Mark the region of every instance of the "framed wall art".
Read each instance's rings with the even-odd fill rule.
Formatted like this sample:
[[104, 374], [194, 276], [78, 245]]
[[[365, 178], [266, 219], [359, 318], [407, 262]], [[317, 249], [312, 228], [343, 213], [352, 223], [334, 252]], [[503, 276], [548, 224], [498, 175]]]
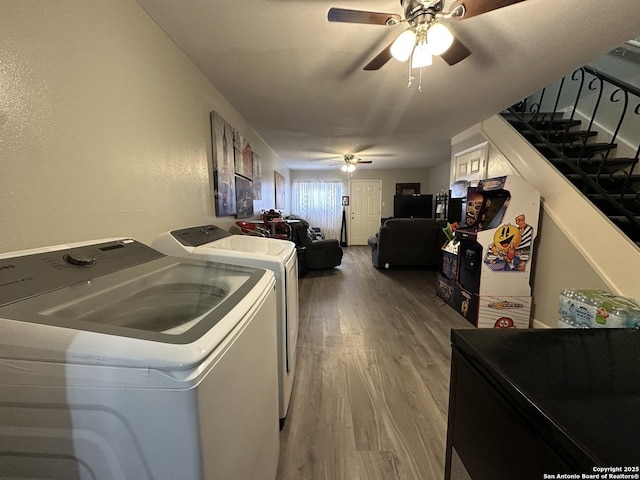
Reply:
[[488, 152], [489, 146], [487, 141], [473, 147], [454, 154], [455, 181], [465, 180], [477, 184], [478, 181], [486, 178]]
[[253, 182], [254, 200], [262, 200], [262, 166], [261, 157], [253, 151]]
[[212, 143], [213, 176], [215, 212], [217, 217], [226, 216], [231, 216], [236, 214], [236, 199], [234, 173], [234, 129], [216, 112], [211, 112], [210, 116]]
[[285, 177], [280, 174], [276, 171], [274, 171], [275, 200], [275, 209], [281, 210], [285, 208]]
[[253, 186], [251, 181], [237, 174], [235, 178], [236, 188], [236, 205], [237, 209], [236, 218], [249, 218], [254, 215], [253, 200]]
[[396, 195], [409, 195], [420, 194], [420, 183], [396, 183]]
[[234, 131], [234, 153], [235, 173], [251, 180], [253, 175], [253, 162], [251, 146], [239, 132]]

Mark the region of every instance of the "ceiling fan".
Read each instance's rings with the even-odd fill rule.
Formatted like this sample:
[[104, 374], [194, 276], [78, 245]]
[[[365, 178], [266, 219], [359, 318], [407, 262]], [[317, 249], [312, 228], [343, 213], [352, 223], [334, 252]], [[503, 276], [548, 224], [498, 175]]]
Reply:
[[353, 154], [345, 154], [343, 157], [343, 163], [341, 167], [342, 171], [350, 173], [355, 170], [357, 164], [371, 164], [373, 160], [364, 160], [357, 157]]
[[334, 8], [330, 8], [327, 19], [331, 22], [340, 22], [392, 26], [405, 22], [409, 27], [365, 66], [363, 70], [378, 70], [393, 57], [401, 61], [405, 61], [411, 58], [411, 68], [419, 68], [431, 64], [432, 55], [439, 56], [450, 65], [454, 65], [468, 57], [472, 53], [464, 44], [455, 38], [444, 24], [439, 23], [439, 19], [448, 19], [461, 20], [475, 16], [518, 3], [525, 0], [456, 0], [448, 12], [444, 12], [444, 0], [399, 0], [404, 10], [404, 17], [396, 14]]

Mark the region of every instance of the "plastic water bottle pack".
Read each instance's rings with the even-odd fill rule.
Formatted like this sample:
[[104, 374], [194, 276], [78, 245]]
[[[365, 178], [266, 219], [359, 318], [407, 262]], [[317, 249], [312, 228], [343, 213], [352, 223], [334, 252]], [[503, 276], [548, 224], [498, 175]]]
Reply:
[[562, 328], [640, 328], [640, 304], [637, 300], [613, 294], [602, 290], [572, 289], [564, 289], [560, 295], [559, 310], [560, 316], [558, 326]]

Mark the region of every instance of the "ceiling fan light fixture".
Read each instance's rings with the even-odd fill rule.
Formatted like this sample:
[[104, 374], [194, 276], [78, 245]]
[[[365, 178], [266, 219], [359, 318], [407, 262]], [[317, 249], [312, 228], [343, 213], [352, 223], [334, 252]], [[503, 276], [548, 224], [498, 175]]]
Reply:
[[459, 20], [463, 18], [464, 17], [466, 12], [466, 8], [464, 4], [458, 4], [445, 16], [448, 18], [454, 18]]
[[416, 34], [412, 28], [409, 28], [397, 37], [391, 46], [390, 50], [391, 54], [396, 60], [404, 62], [410, 57], [416, 42]]
[[439, 23], [435, 23], [430, 26], [427, 32], [427, 39], [432, 55], [441, 55], [449, 49], [453, 43], [454, 39], [453, 35], [445, 25]]
[[429, 46], [426, 42], [418, 44], [415, 48], [412, 56], [411, 67], [414, 68], [419, 68], [432, 65], [432, 53]]

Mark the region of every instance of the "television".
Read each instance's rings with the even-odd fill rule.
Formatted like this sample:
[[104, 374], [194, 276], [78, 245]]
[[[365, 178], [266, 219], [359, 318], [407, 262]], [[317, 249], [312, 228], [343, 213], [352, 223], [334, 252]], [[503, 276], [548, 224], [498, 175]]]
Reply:
[[416, 194], [414, 195], [394, 195], [394, 218], [433, 218], [433, 194]]

